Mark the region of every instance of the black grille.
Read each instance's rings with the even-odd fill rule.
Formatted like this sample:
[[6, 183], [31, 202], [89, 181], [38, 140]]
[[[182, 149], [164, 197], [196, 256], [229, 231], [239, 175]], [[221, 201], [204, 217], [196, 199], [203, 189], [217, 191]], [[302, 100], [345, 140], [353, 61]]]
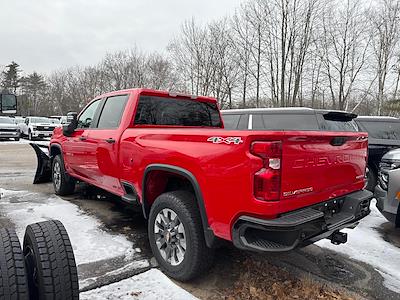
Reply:
[[38, 126], [35, 128], [39, 131], [53, 131], [55, 128], [56, 127], [50, 126]]
[[0, 132], [16, 132], [19, 131], [15, 128], [0, 128]]

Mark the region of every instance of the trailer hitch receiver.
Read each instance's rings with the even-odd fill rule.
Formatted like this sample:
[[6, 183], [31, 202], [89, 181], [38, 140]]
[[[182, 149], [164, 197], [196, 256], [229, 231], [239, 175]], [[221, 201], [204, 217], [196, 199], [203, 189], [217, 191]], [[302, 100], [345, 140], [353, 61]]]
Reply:
[[335, 231], [330, 237], [331, 243], [337, 245], [343, 244], [347, 242], [347, 233], [339, 232], [341, 231]]

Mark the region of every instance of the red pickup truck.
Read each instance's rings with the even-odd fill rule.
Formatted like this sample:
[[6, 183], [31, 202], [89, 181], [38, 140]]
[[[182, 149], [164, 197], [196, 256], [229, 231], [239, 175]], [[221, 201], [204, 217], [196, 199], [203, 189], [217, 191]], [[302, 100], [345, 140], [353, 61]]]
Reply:
[[146, 89], [129, 89], [101, 95], [89, 103], [79, 115], [73, 114], [71, 125], [55, 129], [49, 148], [53, 185], [57, 195], [73, 194], [76, 181], [83, 181], [106, 190], [139, 207], [148, 221], [148, 235], [153, 254], [166, 274], [178, 280], [189, 280], [206, 270], [212, 262], [213, 249], [223, 240], [232, 241], [237, 248], [258, 251], [287, 251], [327, 237], [337, 244], [346, 242], [347, 235], [338, 231], [346, 227], [354, 227], [360, 219], [368, 215], [371, 193], [364, 190], [368, 140], [366, 133], [353, 132], [225, 130], [215, 98], [190, 96]]

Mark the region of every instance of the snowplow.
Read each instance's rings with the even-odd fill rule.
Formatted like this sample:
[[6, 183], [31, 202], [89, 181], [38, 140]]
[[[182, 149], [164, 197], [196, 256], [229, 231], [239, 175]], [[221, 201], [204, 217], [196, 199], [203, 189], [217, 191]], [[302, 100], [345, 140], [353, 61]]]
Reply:
[[51, 182], [51, 162], [49, 154], [49, 149], [47, 145], [32, 143], [30, 143], [30, 145], [34, 150], [36, 154], [37, 160], [37, 165], [36, 172], [34, 178], [33, 184], [45, 183], [46, 182]]
[[[33, 184], [36, 184], [50, 182], [52, 181], [51, 168], [51, 162], [49, 150], [49, 146], [47, 145], [36, 143], [30, 143], [30, 145], [34, 150], [36, 154], [37, 160], [37, 165], [36, 172], [34, 178]], [[71, 131], [71, 128], [76, 127], [77, 117], [77, 112], [69, 112], [67, 115], [67, 124], [63, 126], [63, 133], [67, 133]]]

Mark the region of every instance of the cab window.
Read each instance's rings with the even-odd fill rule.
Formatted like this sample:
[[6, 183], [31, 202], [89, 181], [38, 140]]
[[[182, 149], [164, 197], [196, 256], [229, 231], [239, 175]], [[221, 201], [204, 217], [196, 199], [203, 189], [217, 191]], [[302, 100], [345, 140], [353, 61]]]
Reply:
[[114, 96], [107, 98], [101, 113], [97, 127], [97, 128], [108, 129], [118, 128], [128, 99], [128, 95], [117, 95], [119, 96]]
[[90, 128], [92, 124], [93, 119], [97, 109], [100, 103], [100, 99], [98, 99], [91, 103], [81, 114], [78, 119], [78, 128]]

